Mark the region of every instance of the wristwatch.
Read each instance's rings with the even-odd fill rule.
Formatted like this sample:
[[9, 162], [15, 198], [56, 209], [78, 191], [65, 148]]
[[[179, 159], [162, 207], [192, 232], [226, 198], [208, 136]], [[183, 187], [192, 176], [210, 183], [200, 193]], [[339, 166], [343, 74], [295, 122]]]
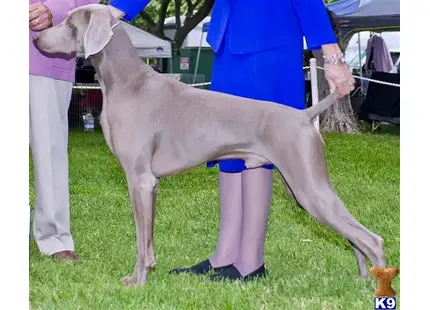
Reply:
[[328, 57], [324, 55], [323, 54], [324, 63], [327, 64], [344, 64], [345, 62], [345, 58], [343, 54], [341, 52], [340, 54], [336, 54], [331, 56], [332, 57]]

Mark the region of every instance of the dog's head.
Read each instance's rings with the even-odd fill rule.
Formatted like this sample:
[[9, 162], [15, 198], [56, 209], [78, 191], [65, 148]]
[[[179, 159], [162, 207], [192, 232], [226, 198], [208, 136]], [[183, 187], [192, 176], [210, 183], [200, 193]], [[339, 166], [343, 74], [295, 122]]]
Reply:
[[100, 52], [109, 42], [114, 33], [112, 29], [118, 22], [111, 14], [107, 5], [90, 4], [70, 11], [62, 23], [50, 28], [41, 31], [34, 40], [35, 46], [40, 50], [49, 54], [72, 54], [76, 53], [77, 56], [84, 56], [87, 58]]

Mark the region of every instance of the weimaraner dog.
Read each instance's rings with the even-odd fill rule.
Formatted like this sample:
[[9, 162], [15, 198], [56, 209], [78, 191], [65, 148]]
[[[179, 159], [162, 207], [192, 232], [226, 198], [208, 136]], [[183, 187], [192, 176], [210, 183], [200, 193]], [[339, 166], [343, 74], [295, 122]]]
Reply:
[[142, 285], [147, 282], [148, 272], [155, 264], [153, 241], [154, 211], [158, 180], [162, 177], [179, 173], [212, 160], [231, 158], [243, 158], [249, 170], [273, 162], [280, 175], [288, 195], [292, 198], [315, 218], [333, 229], [349, 241], [354, 249], [360, 277], [368, 278], [366, 256], [375, 267], [384, 268], [386, 265], [382, 238], [361, 225], [347, 210], [332, 186], [329, 178], [322, 137], [312, 124], [312, 120], [338, 100], [338, 92], [333, 93], [316, 105], [305, 110], [300, 110], [274, 103], [260, 101], [194, 88], [158, 73], [141, 61], [127, 34], [110, 12], [106, 5], [92, 4], [71, 11], [61, 24], [43, 31], [35, 39], [36, 47], [47, 53], [75, 53], [79, 56], [90, 57], [98, 76], [103, 95], [103, 110], [101, 116], [101, 124], [107, 144], [120, 163], [126, 175], [136, 224], [137, 258], [133, 274], [124, 280], [127, 286]]

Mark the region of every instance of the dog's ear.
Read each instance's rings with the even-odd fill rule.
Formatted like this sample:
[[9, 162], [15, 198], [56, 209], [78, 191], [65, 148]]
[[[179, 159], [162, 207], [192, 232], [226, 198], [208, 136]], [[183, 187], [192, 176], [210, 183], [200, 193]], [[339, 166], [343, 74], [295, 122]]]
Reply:
[[100, 11], [86, 11], [85, 13], [87, 18], [89, 19], [89, 24], [84, 36], [84, 41], [85, 59], [92, 55], [99, 53], [109, 42], [113, 35], [113, 31], [110, 22], [110, 16], [104, 12]]

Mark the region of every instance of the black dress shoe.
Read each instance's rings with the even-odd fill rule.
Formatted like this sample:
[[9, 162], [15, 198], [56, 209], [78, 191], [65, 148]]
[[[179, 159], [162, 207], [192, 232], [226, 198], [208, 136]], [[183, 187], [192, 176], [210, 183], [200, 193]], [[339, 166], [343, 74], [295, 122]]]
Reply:
[[209, 260], [210, 259], [207, 259], [193, 266], [186, 268], [177, 268], [173, 269], [168, 273], [172, 274], [187, 273], [192, 273], [198, 275], [206, 274], [213, 270], [216, 272], [221, 272], [225, 269], [230, 267], [234, 265], [230, 265], [219, 267], [213, 268]]
[[237, 280], [244, 281], [251, 281], [255, 279], [264, 277], [267, 275], [267, 271], [264, 266], [264, 263], [262, 266], [253, 272], [243, 277], [235, 266], [232, 266], [216, 273], [217, 274], [211, 275], [210, 274], [209, 279], [215, 281], [233, 281]]

